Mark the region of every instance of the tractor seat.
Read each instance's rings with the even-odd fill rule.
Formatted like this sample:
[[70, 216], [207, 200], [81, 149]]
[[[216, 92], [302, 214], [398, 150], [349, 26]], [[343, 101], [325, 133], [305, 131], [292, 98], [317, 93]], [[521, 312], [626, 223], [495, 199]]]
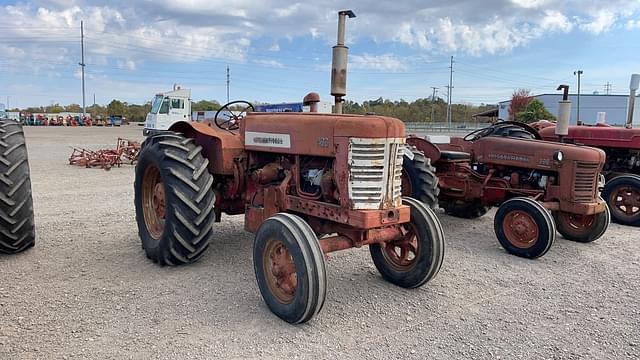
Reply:
[[466, 152], [454, 151], [441, 151], [440, 156], [440, 160], [448, 161], [465, 160], [470, 160], [471, 158], [470, 154]]

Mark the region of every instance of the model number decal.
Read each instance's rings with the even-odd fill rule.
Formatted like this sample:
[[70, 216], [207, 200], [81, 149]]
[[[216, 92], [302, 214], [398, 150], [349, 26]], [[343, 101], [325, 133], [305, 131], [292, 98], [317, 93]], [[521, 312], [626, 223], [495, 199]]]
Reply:
[[502, 160], [510, 161], [529, 162], [529, 158], [525, 156], [514, 155], [508, 154], [495, 154], [491, 153], [488, 155], [489, 159]]
[[245, 134], [245, 145], [258, 146], [272, 147], [283, 148], [290, 148], [291, 146], [290, 135], [288, 134], [266, 133], [260, 132], [254, 132], [247, 131]]

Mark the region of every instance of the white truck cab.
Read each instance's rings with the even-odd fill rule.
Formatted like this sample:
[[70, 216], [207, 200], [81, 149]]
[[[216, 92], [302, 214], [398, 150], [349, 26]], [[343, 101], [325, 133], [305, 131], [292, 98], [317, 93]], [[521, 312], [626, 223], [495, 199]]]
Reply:
[[144, 135], [148, 135], [152, 132], [156, 131], [167, 130], [174, 124], [178, 122], [191, 122], [191, 89], [182, 89], [174, 86], [174, 90], [157, 94], [153, 99], [151, 111], [147, 114], [144, 129]]

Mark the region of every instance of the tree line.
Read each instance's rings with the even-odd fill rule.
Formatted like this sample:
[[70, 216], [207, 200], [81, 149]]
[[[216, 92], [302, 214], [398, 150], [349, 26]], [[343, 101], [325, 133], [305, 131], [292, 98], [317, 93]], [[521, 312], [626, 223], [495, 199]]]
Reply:
[[[374, 113], [378, 115], [395, 117], [406, 122], [446, 122], [447, 103], [441, 98], [432, 99], [426, 98], [421, 98], [411, 102], [400, 100], [393, 101], [380, 97], [374, 100], [367, 100], [360, 103], [352, 101], [346, 101], [343, 106], [343, 113], [360, 114]], [[114, 99], [106, 106], [96, 104], [87, 107], [86, 111], [94, 118], [100, 117], [104, 118], [114, 115], [121, 115], [132, 121], [144, 121], [151, 107], [151, 101], [143, 104], [133, 104]], [[479, 105], [465, 104], [452, 104], [452, 122], [460, 122], [471, 121], [471, 115], [497, 107], [494, 105], [483, 104]], [[82, 113], [82, 107], [75, 103], [64, 106], [57, 103], [49, 106], [31, 107], [24, 109], [14, 109], [11, 111], [19, 111], [33, 113], [54, 113], [69, 112]], [[221, 105], [217, 100], [200, 100], [192, 103], [192, 111], [214, 111], [220, 109]]]

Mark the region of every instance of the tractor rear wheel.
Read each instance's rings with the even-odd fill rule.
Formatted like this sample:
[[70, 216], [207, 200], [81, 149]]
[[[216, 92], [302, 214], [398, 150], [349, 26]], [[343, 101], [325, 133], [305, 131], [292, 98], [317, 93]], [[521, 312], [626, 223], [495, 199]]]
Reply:
[[494, 220], [494, 229], [499, 242], [506, 251], [514, 255], [531, 259], [541, 257], [549, 250], [555, 239], [556, 233], [555, 223], [547, 210], [538, 202], [528, 198], [518, 197], [506, 201], [498, 208]]
[[611, 217], [608, 205], [604, 212], [592, 215], [581, 215], [558, 211], [553, 213], [558, 232], [567, 240], [585, 243], [591, 242], [600, 238], [606, 231], [610, 223]]
[[478, 218], [484, 215], [488, 212], [490, 208], [486, 206], [482, 205], [478, 199], [465, 202], [465, 201], [449, 199], [444, 199], [446, 200], [440, 202], [440, 206], [444, 208], [446, 214], [457, 217], [462, 218], [469, 219], [473, 219]]
[[253, 252], [254, 269], [259, 288], [265, 302], [272, 312], [283, 320], [293, 324], [300, 324], [308, 321], [321, 310], [325, 300], [326, 294], [327, 281], [324, 257], [318, 238], [309, 225], [298, 216], [285, 213], [278, 213], [267, 219], [259, 228], [255, 236]]
[[0, 253], [12, 254], [20, 252], [34, 246], [35, 242], [35, 233], [32, 196], [27, 150], [22, 126], [17, 121], [2, 119], [0, 123]]
[[436, 175], [436, 169], [432, 166], [429, 158], [425, 157], [424, 153], [420, 151], [414, 146], [407, 145], [405, 149], [410, 154], [404, 156], [403, 162], [402, 181], [402, 195], [413, 198], [424, 203], [430, 208], [434, 209], [438, 207], [438, 197], [440, 190], [438, 184], [438, 179]]
[[406, 235], [402, 240], [387, 242], [383, 244], [369, 244], [370, 253], [374, 264], [384, 279], [398, 286], [406, 288], [418, 288], [436, 276], [442, 264], [444, 256], [444, 232], [436, 214], [423, 203], [412, 198], [404, 197], [403, 203], [411, 207], [410, 222], [405, 225]]
[[636, 226], [640, 226], [640, 176], [634, 175], [624, 175], [614, 178], [606, 183], [602, 192], [602, 196], [609, 206], [611, 212], [612, 220], [617, 223], [624, 225]]
[[194, 144], [193, 140], [173, 132], [163, 132], [147, 138], [140, 153], [135, 173], [135, 197], [136, 219], [142, 244], [148, 258], [162, 265], [176, 265], [194, 262], [203, 255], [213, 235], [213, 223], [215, 218], [213, 209], [215, 198], [212, 188], [213, 178], [207, 169], [209, 161], [201, 155], [201, 147]]

